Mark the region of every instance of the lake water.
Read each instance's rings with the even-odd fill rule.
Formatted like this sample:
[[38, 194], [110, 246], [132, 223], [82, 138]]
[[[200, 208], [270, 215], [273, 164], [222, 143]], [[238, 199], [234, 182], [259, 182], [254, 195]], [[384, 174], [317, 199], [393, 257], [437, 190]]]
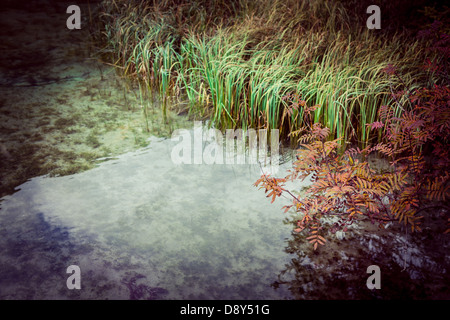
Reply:
[[[148, 147], [104, 162], [94, 169], [69, 176], [49, 178], [45, 176], [34, 178], [18, 187], [19, 191], [2, 199], [0, 215], [0, 263], [2, 267], [0, 298], [62, 299], [66, 298], [125, 299], [131, 298], [152, 299], [281, 299], [290, 297], [288, 290], [274, 289], [271, 285], [289, 259], [289, 255], [283, 250], [292, 227], [283, 223], [285, 216], [280, 208], [286, 199], [282, 199], [271, 205], [264, 193], [252, 184], [261, 176], [261, 167], [256, 164], [213, 165], [174, 164], [170, 156], [176, 140], [152, 138]], [[71, 265], [78, 265], [81, 271], [81, 290], [69, 290], [65, 283], [70, 274], [65, 271]], [[280, 173], [290, 165], [288, 161], [280, 166]]]
[[[221, 164], [175, 164], [173, 154], [181, 139], [150, 138], [148, 147], [101, 162], [96, 168], [72, 175], [59, 177], [36, 177], [19, 186], [14, 194], [4, 197], [0, 203], [0, 299], [11, 299], [266, 299], [417, 298], [448, 297], [447, 242], [441, 235], [431, 245], [400, 232], [378, 231], [372, 226], [356, 226], [349, 233], [330, 238], [326, 246], [313, 253], [304, 236], [292, 234], [292, 225], [284, 223], [287, 216], [280, 207], [289, 202], [289, 198], [280, 198], [272, 204], [253, 183], [261, 176], [261, 170], [268, 172], [272, 169], [245, 161], [241, 164]], [[367, 269], [371, 265], [379, 265], [382, 271], [382, 290], [369, 290], [366, 285]], [[66, 269], [73, 265], [80, 267], [81, 289], [68, 290], [67, 280], [71, 275]], [[291, 165], [291, 153], [284, 153], [279, 159], [278, 176], [282, 176]], [[193, 137], [203, 129], [195, 127], [182, 132]], [[301, 190], [306, 182], [287, 185], [292, 190]], [[208, 143], [204, 141], [201, 149], [206, 150]]]
[[[123, 83], [111, 69], [94, 62], [88, 51], [88, 30], [74, 32], [66, 28], [66, 3], [53, 7], [49, 1], [26, 1], [23, 8], [10, 1], [1, 14], [3, 26], [1, 34], [5, 57], [2, 64], [0, 114], [2, 129], [0, 133], [0, 185], [17, 186], [18, 191], [0, 199], [0, 299], [353, 299], [370, 298], [393, 299], [449, 299], [448, 238], [439, 231], [440, 212], [432, 212], [425, 218], [434, 223], [421, 234], [413, 236], [394, 225], [383, 231], [366, 224], [329, 238], [326, 245], [313, 252], [304, 235], [292, 234], [292, 225], [285, 223], [286, 214], [281, 209], [290, 199], [281, 198], [272, 203], [252, 184], [262, 175], [259, 164], [247, 162], [240, 164], [177, 164], [171, 153], [179, 143], [170, 139], [152, 138], [146, 143], [147, 135], [170, 136], [174, 128], [183, 128], [192, 133], [192, 122], [171, 115], [169, 126], [164, 125], [160, 106], [149, 103], [148, 124], [143, 117], [138, 92]], [[369, 290], [366, 285], [367, 268], [373, 264], [381, 268], [382, 290]], [[69, 290], [67, 268], [73, 265], [79, 266], [81, 289]], [[290, 153], [283, 153], [277, 175], [281, 177], [290, 166]], [[96, 159], [103, 156], [109, 157], [89, 171]], [[41, 172], [65, 175], [60, 177], [40, 176]], [[306, 184], [298, 183], [290, 190], [299, 190]], [[197, 145], [194, 141], [186, 150], [194, 151]], [[83, 12], [88, 12], [87, 3], [81, 4]]]

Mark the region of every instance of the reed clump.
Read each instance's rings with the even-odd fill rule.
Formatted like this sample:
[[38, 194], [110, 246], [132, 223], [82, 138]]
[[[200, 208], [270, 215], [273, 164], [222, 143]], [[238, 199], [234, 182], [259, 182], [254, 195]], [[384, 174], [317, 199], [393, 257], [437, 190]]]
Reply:
[[[302, 1], [286, 0], [226, 1], [186, 0], [140, 1], [103, 0], [99, 7], [98, 18], [101, 24], [101, 38], [104, 44], [103, 52], [111, 54], [114, 64], [128, 76], [139, 82], [141, 87], [148, 91], [148, 97], [155, 93], [162, 99], [163, 113], [172, 103], [186, 102], [190, 113], [207, 117], [216, 128], [264, 128], [279, 129], [281, 136], [285, 137], [304, 125], [302, 107], [291, 109], [285, 97], [294, 92], [301, 94], [307, 105], [320, 105], [314, 112], [314, 120], [329, 128], [333, 137], [366, 145], [373, 137], [366, 124], [376, 122], [379, 108], [393, 102], [392, 92], [401, 87], [418, 88], [428, 82], [436, 82], [418, 67], [431, 53], [423, 49], [423, 44], [406, 33], [385, 34], [367, 28], [364, 22], [358, 21], [341, 2], [309, 0]], [[397, 79], [389, 79], [383, 71], [388, 64], [399, 66], [404, 77], [402, 83]], [[403, 111], [399, 102], [395, 113], [398, 117]]]

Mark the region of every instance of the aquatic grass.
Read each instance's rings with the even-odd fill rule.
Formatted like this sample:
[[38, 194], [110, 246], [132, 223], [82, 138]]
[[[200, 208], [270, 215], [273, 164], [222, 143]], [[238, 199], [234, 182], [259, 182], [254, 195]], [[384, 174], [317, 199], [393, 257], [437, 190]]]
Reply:
[[[278, 128], [285, 137], [303, 125], [302, 108], [288, 112], [290, 105], [282, 98], [290, 93], [297, 93], [311, 105], [319, 105], [314, 114], [314, 120], [330, 128], [334, 136], [352, 140], [364, 145], [372, 138], [366, 124], [377, 120], [377, 111], [380, 106], [392, 102], [392, 92], [404, 85], [389, 77], [382, 71], [387, 64], [402, 65], [406, 85], [413, 87], [418, 84], [417, 64], [426, 56], [418, 41], [411, 41], [400, 34], [388, 37], [375, 34], [363, 26], [350, 28], [352, 19], [341, 4], [324, 1], [259, 0], [254, 2], [240, 1], [189, 2], [168, 0], [156, 3], [142, 1], [131, 6], [116, 0], [104, 1], [104, 35], [108, 47], [115, 52], [114, 63], [129, 76], [144, 84], [150, 98], [155, 91], [162, 101], [162, 111], [165, 116], [171, 98], [186, 99], [190, 115], [209, 117], [211, 125], [220, 128]], [[404, 108], [403, 101], [396, 105], [395, 115], [400, 115]]]
[[282, 59], [288, 60], [289, 55], [271, 53], [263, 50], [259, 53], [253, 53], [252, 59], [247, 62], [245, 58], [249, 51], [245, 49], [247, 43], [245, 39], [239, 42], [227, 41], [227, 37], [222, 34], [207, 41], [200, 41], [196, 38], [191, 38], [189, 48], [195, 48], [198, 52], [195, 59], [189, 59], [191, 67], [186, 70], [191, 79], [197, 79], [187, 85], [186, 77], [183, 78], [188, 89], [188, 96], [192, 96], [196, 92], [200, 92], [193, 86], [207, 84], [213, 108], [212, 122], [218, 125], [225, 121], [225, 126], [236, 125], [236, 119], [243, 127], [252, 126], [263, 116], [264, 120], [260, 126], [269, 126], [276, 129], [280, 115], [279, 105], [282, 100], [282, 96], [295, 87], [293, 79], [297, 76], [296, 67], [282, 61]]
[[139, 91], [140, 105], [143, 111], [146, 127], [146, 131], [149, 132], [150, 132], [149, 122], [149, 118], [148, 103], [145, 98], [145, 95], [147, 91], [143, 88], [140, 82], [139, 83]]

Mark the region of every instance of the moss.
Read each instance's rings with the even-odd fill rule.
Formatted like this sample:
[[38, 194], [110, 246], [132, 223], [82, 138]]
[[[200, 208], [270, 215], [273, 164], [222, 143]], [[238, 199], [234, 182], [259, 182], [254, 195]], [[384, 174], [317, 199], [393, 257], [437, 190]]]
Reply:
[[79, 131], [76, 127], [72, 126], [68, 127], [67, 127], [63, 129], [62, 128], [62, 132], [65, 134], [73, 134]]
[[98, 148], [101, 144], [97, 137], [97, 136], [92, 133], [90, 133], [87, 137], [85, 142], [86, 142], [87, 145], [92, 147], [94, 148]]
[[145, 138], [147, 137], [141, 136], [135, 136], [135, 145], [139, 147], [146, 147], [148, 144], [149, 143], [147, 139]]
[[41, 132], [45, 134], [49, 133], [55, 130], [56, 128], [55, 126], [51, 125], [46, 125], [41, 127]]
[[52, 171], [51, 175], [60, 176], [70, 175], [74, 174], [93, 168], [93, 165], [85, 162], [75, 162], [67, 164], [65, 167], [61, 167], [57, 169]]
[[41, 141], [43, 140], [43, 136], [42, 135], [38, 133], [34, 133], [30, 138], [30, 141], [33, 142]]
[[85, 118], [87, 119], [83, 119], [83, 126], [85, 126], [87, 128], [93, 128], [97, 125], [96, 121], [91, 118]]
[[98, 158], [100, 158], [100, 154], [96, 152], [81, 152], [80, 154], [79, 152], [79, 156], [87, 161], [92, 161]]
[[40, 127], [46, 126], [50, 124], [51, 123], [51, 119], [47, 116], [44, 117], [39, 119], [37, 125]]
[[100, 150], [101, 150], [102, 153], [103, 151], [103, 155], [101, 156], [105, 157], [111, 155], [109, 154], [113, 154], [112, 153], [111, 147], [110, 149], [108, 146], [101, 146]]
[[49, 116], [52, 115], [56, 115], [57, 113], [57, 112], [54, 108], [47, 106], [42, 107], [41, 105], [40, 112], [41, 114]]
[[54, 124], [58, 129], [63, 128], [69, 126], [75, 125], [76, 124], [76, 120], [72, 117], [68, 118], [60, 118], [55, 121]]

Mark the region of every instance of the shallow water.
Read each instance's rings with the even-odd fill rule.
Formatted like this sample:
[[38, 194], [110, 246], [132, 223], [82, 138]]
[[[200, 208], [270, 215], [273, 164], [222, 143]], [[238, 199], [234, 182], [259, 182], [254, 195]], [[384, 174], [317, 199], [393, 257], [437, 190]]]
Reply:
[[[281, 289], [275, 290], [269, 285], [277, 279], [278, 273], [288, 261], [288, 255], [283, 251], [285, 240], [290, 234], [291, 227], [283, 224], [282, 201], [271, 207], [263, 192], [252, 185], [261, 174], [259, 165], [242, 164], [228, 165], [174, 165], [171, 159], [171, 151], [176, 142], [169, 139], [153, 138], [147, 148], [101, 163], [97, 168], [70, 176], [34, 178], [19, 187], [20, 191], [4, 198], [1, 204], [0, 261], [3, 270], [0, 293], [1, 298], [78, 298], [223, 299], [277, 299], [289, 297], [288, 291]], [[70, 291], [66, 286], [66, 267], [77, 264], [81, 270], [81, 290]]]
[[[367, 225], [329, 239], [326, 246], [313, 253], [304, 236], [291, 234], [292, 226], [283, 222], [286, 216], [280, 208], [289, 200], [282, 198], [271, 204], [262, 191], [252, 185], [260, 176], [259, 164], [176, 165], [170, 155], [176, 142], [169, 139], [151, 138], [148, 147], [142, 148], [149, 134], [168, 136], [175, 128], [192, 128], [192, 123], [180, 117], [171, 117], [171, 126], [163, 125], [159, 105], [150, 108], [150, 125], [146, 127], [138, 97], [115, 76], [113, 70], [93, 62], [86, 51], [86, 33], [68, 32], [65, 28], [65, 2], [53, 9], [41, 7], [42, 1], [27, 1], [27, 10], [12, 8], [2, 14], [4, 28], [0, 32], [8, 53], [2, 64], [0, 115], [3, 123], [0, 132], [0, 185], [17, 186], [20, 190], [0, 200], [0, 299], [268, 299], [449, 298], [448, 241], [435, 230], [429, 229], [414, 239], [410, 234], [379, 230]], [[371, 291], [366, 288], [367, 266], [380, 265], [382, 276], [382, 290]], [[66, 271], [70, 265], [79, 265], [81, 272], [81, 290], [68, 290], [66, 281], [70, 275]], [[288, 154], [276, 176], [281, 176], [290, 163]], [[98, 157], [107, 157], [94, 168], [80, 173], [71, 174], [94, 166]], [[42, 172], [71, 175], [57, 177], [41, 176]]]
[[[9, 2], [2, 15], [2, 39], [5, 45], [5, 58], [2, 64], [0, 113], [3, 125], [0, 135], [1, 186], [18, 186], [19, 191], [0, 199], [0, 299], [199, 299], [263, 299], [289, 297], [289, 292], [269, 287], [288, 258], [283, 251], [285, 238], [290, 235], [290, 227], [283, 224], [282, 203], [272, 207], [261, 191], [252, 185], [260, 175], [259, 165], [174, 165], [169, 152], [175, 143], [169, 139], [152, 139], [148, 147], [131, 153], [124, 153], [142, 145], [148, 135], [146, 128], [155, 135], [166, 135], [176, 127], [188, 128], [186, 121], [179, 117], [172, 119], [170, 127], [162, 125], [159, 105], [150, 108], [149, 129], [145, 124], [138, 97], [132, 89], [122, 84], [112, 69], [98, 64], [89, 55], [90, 46], [87, 27], [77, 31], [66, 30], [66, 9], [69, 3], [62, 2], [55, 7], [48, 1], [29, 1], [22, 6]], [[68, 290], [66, 268], [77, 264], [81, 270], [81, 290]], [[93, 169], [75, 174], [93, 166], [99, 157], [113, 157], [119, 154], [124, 154], [101, 163]], [[63, 176], [58, 177], [42, 176], [42, 172]], [[81, 4], [83, 12], [88, 12], [88, 4]]]

